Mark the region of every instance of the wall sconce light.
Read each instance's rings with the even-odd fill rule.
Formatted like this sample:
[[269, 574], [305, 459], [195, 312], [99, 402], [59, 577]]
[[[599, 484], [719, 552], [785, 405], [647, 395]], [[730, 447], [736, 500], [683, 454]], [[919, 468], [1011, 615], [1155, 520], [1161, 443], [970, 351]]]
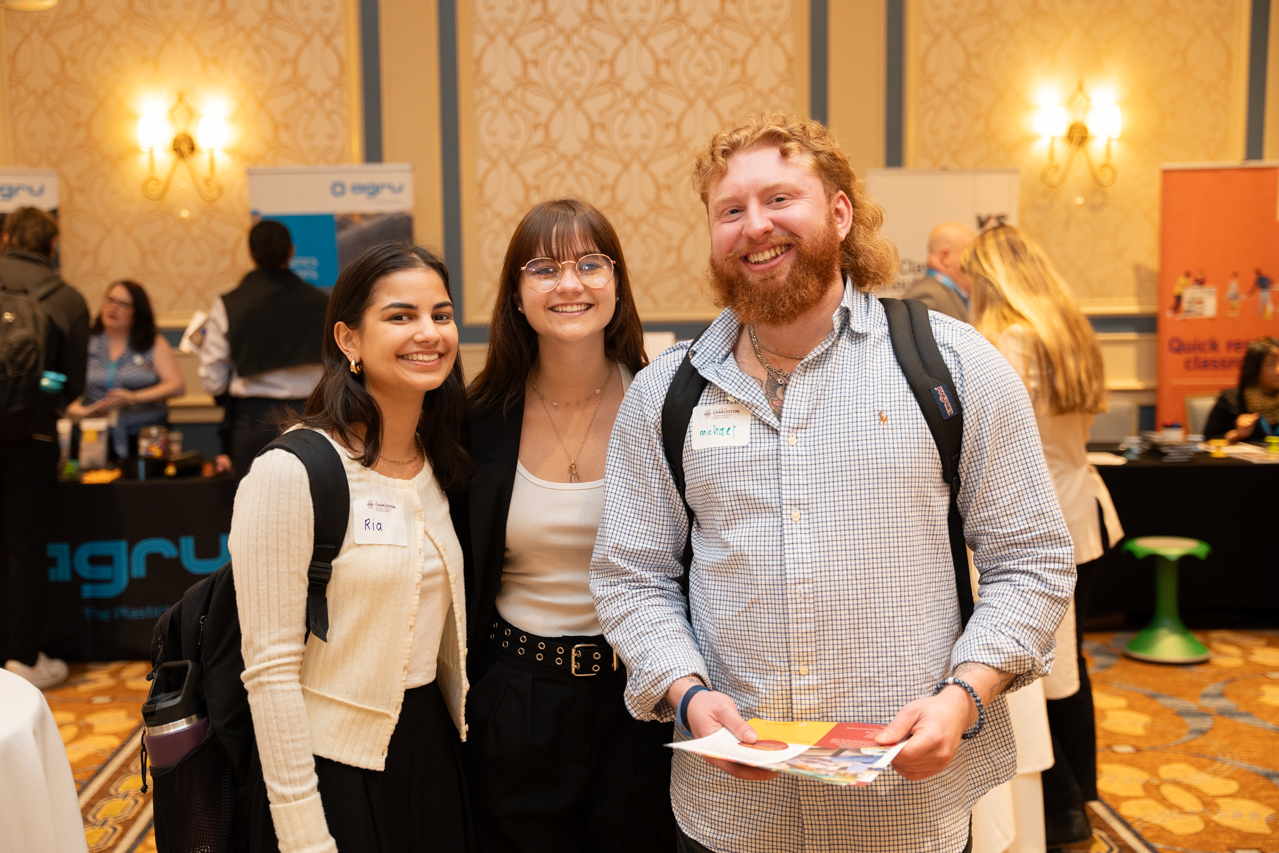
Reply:
[[[1120, 137], [1122, 130], [1122, 116], [1118, 105], [1113, 103], [1094, 103], [1086, 93], [1082, 79], [1073, 94], [1063, 104], [1045, 105], [1034, 116], [1034, 130], [1049, 141], [1048, 161], [1040, 176], [1047, 186], [1055, 188], [1063, 184], [1077, 153], [1082, 152], [1094, 181], [1103, 188], [1115, 184], [1117, 172], [1111, 161], [1111, 141]], [[1104, 160], [1095, 165], [1087, 145], [1093, 139], [1105, 139]], [[1068, 148], [1063, 162], [1057, 161], [1056, 152], [1057, 141], [1062, 139]]]
[[[191, 134], [190, 126], [197, 114], [180, 91], [174, 105], [165, 113], [151, 111], [143, 114], [138, 121], [137, 132], [139, 148], [149, 156], [148, 174], [141, 185], [144, 196], [152, 200], [159, 200], [165, 196], [180, 163], [185, 163], [199, 197], [212, 203], [223, 195], [223, 187], [216, 178], [215, 153], [226, 146], [230, 133], [225, 119], [216, 115], [200, 116], [197, 126], [198, 139]], [[166, 175], [162, 180], [155, 169], [155, 150], [170, 147], [175, 156]], [[195, 163], [196, 154], [202, 151], [208, 154], [207, 176], [199, 176]]]

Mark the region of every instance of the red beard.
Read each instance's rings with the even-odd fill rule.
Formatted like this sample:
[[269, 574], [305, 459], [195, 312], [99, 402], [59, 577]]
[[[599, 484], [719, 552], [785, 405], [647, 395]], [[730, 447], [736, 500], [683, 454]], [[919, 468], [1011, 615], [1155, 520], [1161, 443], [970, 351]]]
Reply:
[[[721, 263], [712, 254], [709, 265], [709, 279], [715, 302], [718, 306], [732, 308], [742, 323], [784, 324], [794, 320], [819, 303], [829, 290], [833, 278], [838, 275], [841, 256], [840, 242], [834, 225], [831, 221], [825, 233], [808, 243], [795, 236], [773, 239], [768, 245], [790, 245], [795, 256], [789, 272], [784, 278], [776, 271], [755, 275], [745, 272], [736, 263], [746, 252], [734, 253]], [[756, 246], [751, 253], [762, 250]]]

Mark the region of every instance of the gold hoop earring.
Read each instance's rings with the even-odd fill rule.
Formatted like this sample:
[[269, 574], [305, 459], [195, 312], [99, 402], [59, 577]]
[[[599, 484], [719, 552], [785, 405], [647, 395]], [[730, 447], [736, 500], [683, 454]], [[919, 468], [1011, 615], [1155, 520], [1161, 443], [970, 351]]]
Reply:
[[353, 359], [350, 362], [350, 372], [355, 375], [359, 375], [363, 372], [362, 362], [358, 362]]

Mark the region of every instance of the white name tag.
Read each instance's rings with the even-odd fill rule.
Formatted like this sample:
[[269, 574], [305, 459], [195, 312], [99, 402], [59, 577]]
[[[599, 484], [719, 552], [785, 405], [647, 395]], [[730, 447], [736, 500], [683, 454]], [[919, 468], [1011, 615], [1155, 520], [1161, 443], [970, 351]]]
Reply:
[[375, 544], [407, 546], [407, 536], [403, 510], [399, 505], [382, 501], [370, 500], [354, 500], [352, 504], [354, 523], [354, 541], [358, 544]]
[[752, 415], [745, 406], [738, 404], [723, 404], [719, 405], [702, 405], [694, 408], [690, 428], [692, 432], [692, 445], [695, 450], [720, 447], [743, 446], [748, 445]]

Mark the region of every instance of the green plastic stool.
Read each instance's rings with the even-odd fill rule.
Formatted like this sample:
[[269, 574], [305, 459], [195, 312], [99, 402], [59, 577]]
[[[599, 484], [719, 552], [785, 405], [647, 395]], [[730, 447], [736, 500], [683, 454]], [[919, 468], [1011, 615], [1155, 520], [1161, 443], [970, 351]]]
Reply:
[[1210, 553], [1210, 546], [1205, 542], [1190, 538], [1163, 536], [1146, 536], [1129, 540], [1123, 547], [1139, 559], [1153, 555], [1157, 558], [1156, 571], [1155, 611], [1152, 621], [1124, 648], [1127, 655], [1143, 661], [1181, 664], [1202, 662], [1210, 657], [1208, 649], [1192, 635], [1180, 619], [1178, 601], [1178, 559], [1188, 555], [1204, 559]]

